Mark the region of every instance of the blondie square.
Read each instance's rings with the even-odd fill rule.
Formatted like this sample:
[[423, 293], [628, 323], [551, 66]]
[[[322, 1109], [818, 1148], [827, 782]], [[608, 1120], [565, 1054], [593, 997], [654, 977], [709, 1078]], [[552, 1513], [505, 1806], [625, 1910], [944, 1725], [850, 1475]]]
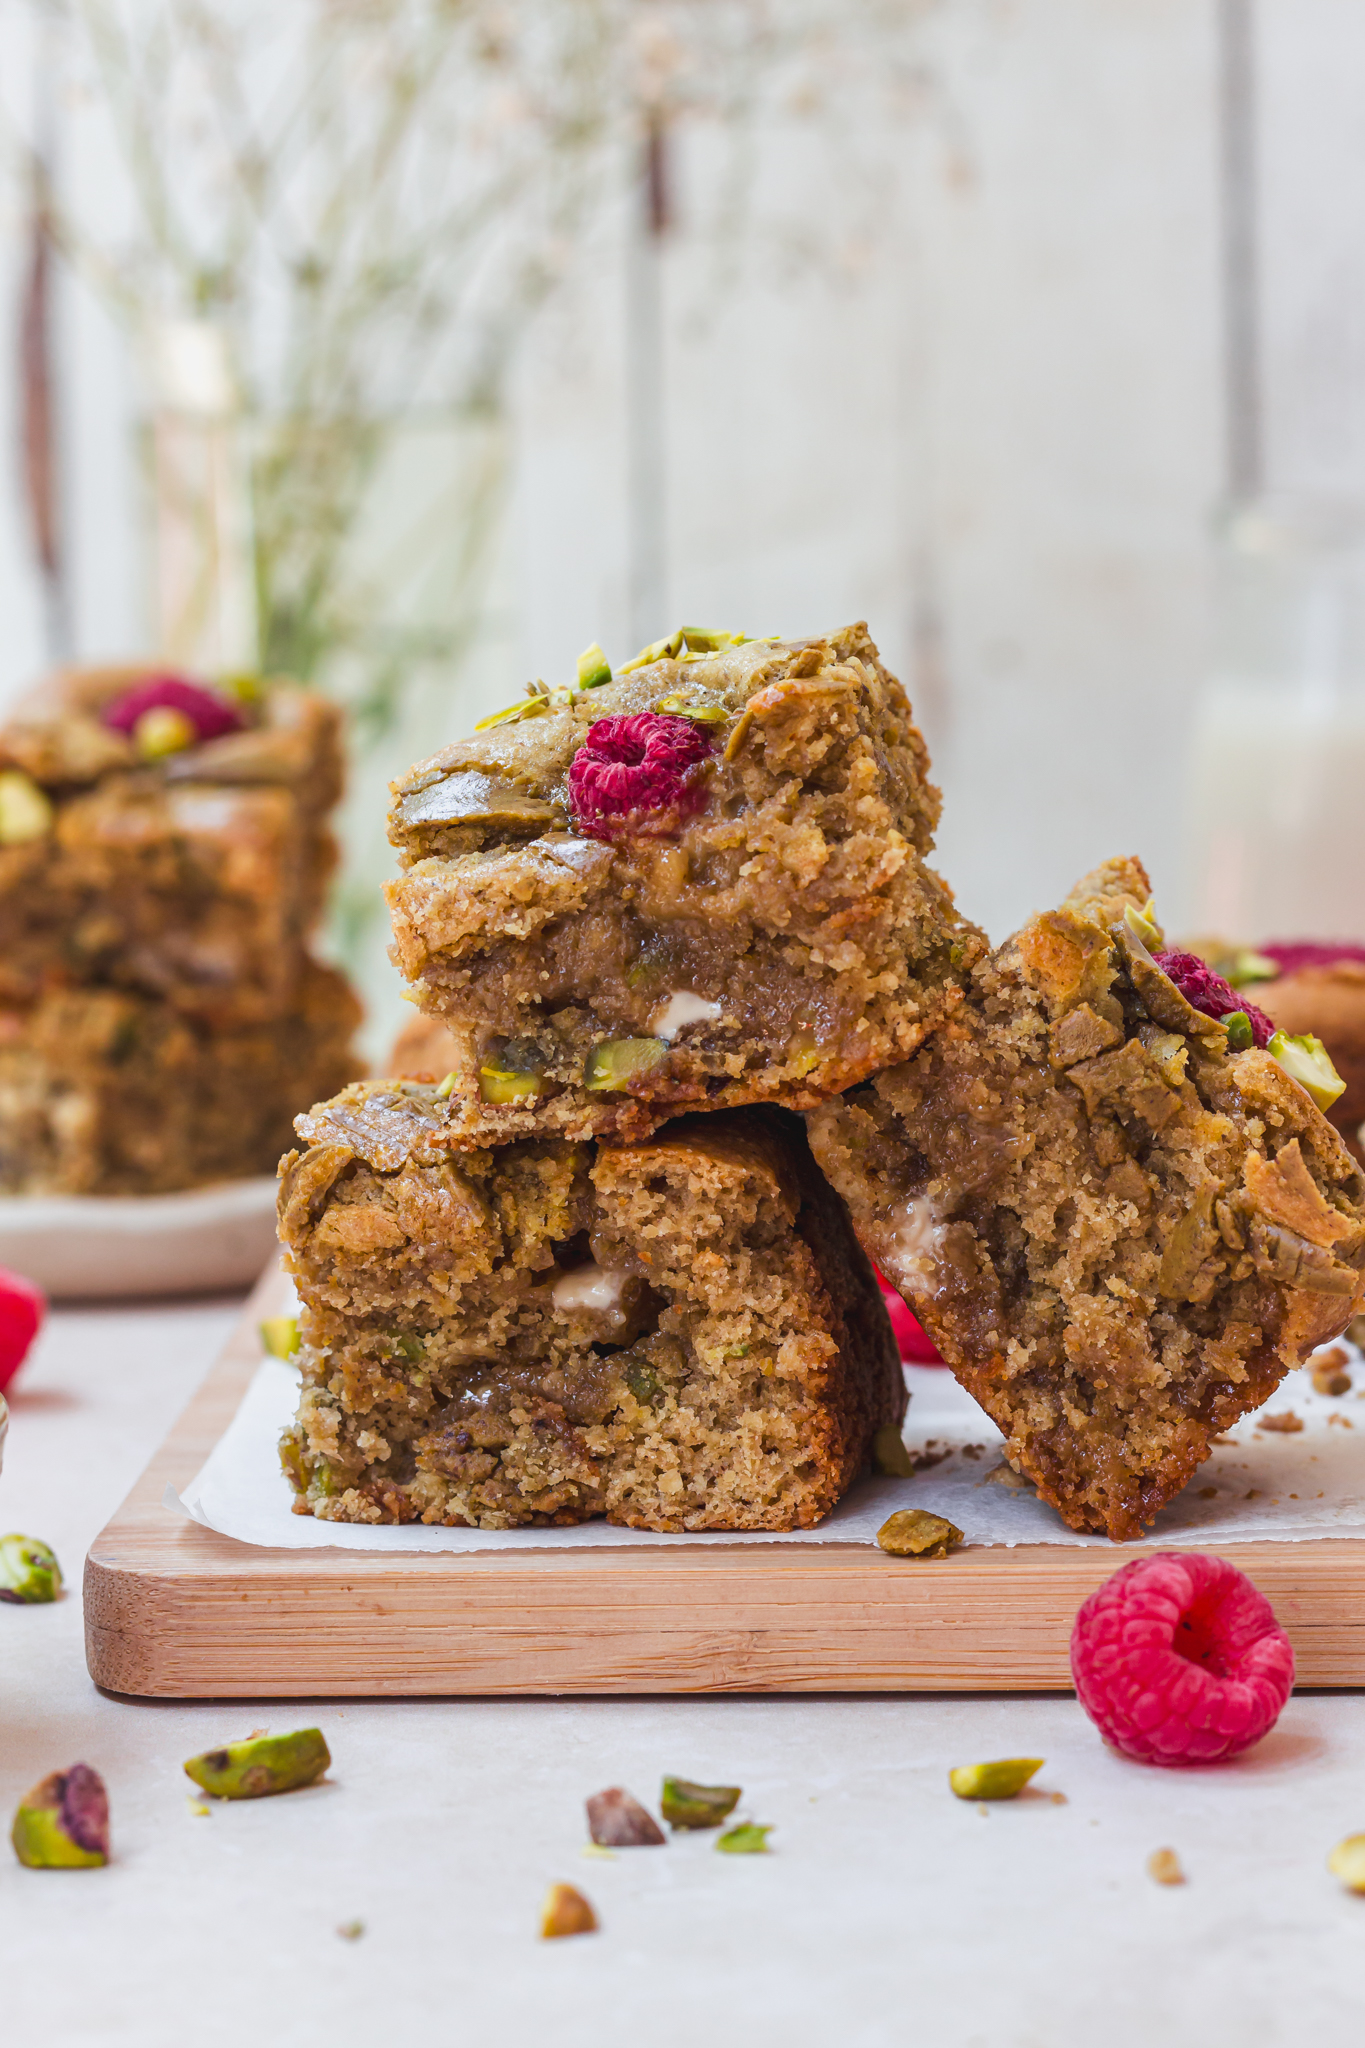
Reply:
[[[292, 684], [265, 682], [239, 697], [139, 671], [79, 671], [45, 686], [0, 729], [0, 1001], [30, 1005], [54, 987], [97, 984], [158, 996], [185, 1017], [216, 1026], [282, 1017], [298, 1000], [306, 938], [318, 915], [336, 852], [325, 821], [342, 785], [338, 713], [324, 698]], [[127, 730], [124, 710], [177, 692], [189, 711], [152, 701]]]
[[1251, 1021], [1201, 1012], [1160, 964], [1161, 931], [1152, 923], [1147, 878], [1138, 861], [1114, 861], [1087, 877], [1059, 910], [1037, 917], [974, 969], [968, 1002], [909, 1059], [809, 1116], [813, 1154], [849, 1205], [864, 1245], [906, 1297], [960, 1380], [1005, 1433], [1009, 1459], [1074, 1528], [1136, 1538], [1208, 1454], [1212, 1438], [1269, 1396], [1287, 1368], [1344, 1328], [1365, 1294], [1365, 1180], [1332, 1126], [1278, 1059], [1254, 1044]]
[[216, 1029], [124, 989], [57, 988], [26, 1008], [0, 1008], [0, 1194], [150, 1194], [274, 1171], [300, 1106], [345, 1085], [358, 1070], [349, 1042], [359, 1020], [359, 1005], [342, 976], [312, 961], [305, 963], [290, 1009], [268, 1024], [238, 1024]]
[[686, 632], [609, 679], [604, 661], [581, 689], [537, 693], [398, 781], [390, 828], [404, 871], [388, 888], [396, 962], [419, 1000], [452, 1034], [452, 1118], [469, 1133], [641, 1136], [680, 1111], [770, 1101], [802, 1109], [909, 1055], [961, 998], [961, 981], [986, 942], [954, 909], [950, 892], [926, 862], [940, 803], [904, 692], [860, 624], [822, 639], [758, 642]]
[[444, 1102], [429, 1084], [362, 1082], [297, 1119], [303, 1146], [281, 1163], [280, 1234], [301, 1298], [303, 1388], [297, 1422], [281, 1448], [299, 1512], [330, 1520], [502, 1527], [606, 1519], [648, 1530], [783, 1530], [811, 1525], [826, 1515], [864, 1462], [876, 1429], [899, 1421], [906, 1401], [898, 1354], [877, 1286], [840, 1202], [812, 1166], [798, 1118], [767, 1109], [682, 1118], [645, 1144], [595, 1143], [549, 1134], [452, 1151]]

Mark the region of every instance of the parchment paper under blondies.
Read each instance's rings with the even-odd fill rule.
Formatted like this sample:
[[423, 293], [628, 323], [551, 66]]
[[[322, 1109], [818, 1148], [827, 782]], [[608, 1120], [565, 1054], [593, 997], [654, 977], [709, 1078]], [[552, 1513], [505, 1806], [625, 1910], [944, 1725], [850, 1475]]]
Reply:
[[[1075, 1534], [1002, 1462], [1000, 1434], [945, 1369], [906, 1367], [911, 1398], [904, 1440], [921, 1467], [913, 1478], [859, 1481], [829, 1518], [814, 1529], [775, 1534], [660, 1535], [591, 1522], [567, 1528], [477, 1529], [328, 1523], [291, 1512], [291, 1491], [279, 1467], [275, 1444], [297, 1406], [298, 1374], [286, 1361], [264, 1360], [233, 1422], [182, 1497], [167, 1488], [166, 1505], [224, 1535], [254, 1545], [294, 1549], [333, 1548], [400, 1553], [688, 1544], [872, 1542], [885, 1517], [901, 1508], [920, 1507], [948, 1516], [974, 1545], [1063, 1544], [1108, 1546], [1103, 1538]], [[1146, 1543], [1176, 1548], [1272, 1539], [1298, 1541], [1365, 1535], [1365, 1378], [1360, 1353], [1343, 1344], [1351, 1358], [1356, 1391], [1341, 1399], [1316, 1394], [1307, 1369], [1290, 1372], [1265, 1410], [1244, 1420], [1159, 1517]], [[1303, 1422], [1298, 1432], [1263, 1427], [1288, 1412]]]

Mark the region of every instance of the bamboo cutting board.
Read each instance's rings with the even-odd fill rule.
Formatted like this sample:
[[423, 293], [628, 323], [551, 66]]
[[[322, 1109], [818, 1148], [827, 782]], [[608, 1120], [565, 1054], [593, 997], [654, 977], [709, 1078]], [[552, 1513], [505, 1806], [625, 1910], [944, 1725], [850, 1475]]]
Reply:
[[[892, 1558], [870, 1543], [698, 1546], [663, 1538], [653, 1547], [438, 1554], [276, 1550], [243, 1545], [166, 1511], [164, 1487], [187, 1485], [232, 1417], [261, 1357], [256, 1324], [279, 1304], [280, 1275], [263, 1277], [224, 1351], [132, 1493], [92, 1546], [85, 1569], [86, 1654], [93, 1679], [114, 1693], [167, 1698], [833, 1691], [1012, 1691], [1069, 1689], [1069, 1628], [1080, 1601], [1133, 1552], [1121, 1546], [977, 1547], [932, 1563]], [[1293, 1639], [1301, 1685], [1365, 1687], [1365, 1540], [1212, 1546], [1253, 1576]]]

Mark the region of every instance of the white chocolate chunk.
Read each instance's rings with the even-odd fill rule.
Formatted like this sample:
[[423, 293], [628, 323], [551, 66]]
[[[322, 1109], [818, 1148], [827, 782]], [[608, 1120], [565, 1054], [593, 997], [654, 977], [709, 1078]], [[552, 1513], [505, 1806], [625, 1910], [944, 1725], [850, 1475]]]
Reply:
[[689, 991], [674, 991], [651, 1017], [650, 1028], [653, 1035], [667, 1042], [672, 1040], [687, 1025], [695, 1022], [719, 1020], [723, 1015], [722, 1006], [718, 1003], [706, 1000]]
[[933, 1294], [942, 1291], [937, 1268], [945, 1228], [928, 1197], [921, 1195], [909, 1200], [895, 1229], [883, 1241], [879, 1261], [890, 1276], [907, 1288]]
[[630, 1275], [604, 1268], [590, 1261], [563, 1274], [552, 1286], [552, 1300], [557, 1309], [568, 1312], [584, 1309], [599, 1312], [620, 1312], [623, 1289]]

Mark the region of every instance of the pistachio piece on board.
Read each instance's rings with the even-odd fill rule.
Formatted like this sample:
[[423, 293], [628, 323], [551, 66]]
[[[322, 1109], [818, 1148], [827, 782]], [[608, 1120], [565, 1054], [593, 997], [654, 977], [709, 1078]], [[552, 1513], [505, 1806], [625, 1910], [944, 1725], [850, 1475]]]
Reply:
[[1356, 1834], [1343, 1839], [1328, 1856], [1328, 1868], [1349, 1890], [1365, 1894], [1365, 1834]]
[[738, 1803], [743, 1788], [731, 1786], [707, 1786], [680, 1778], [666, 1776], [662, 1781], [661, 1810], [665, 1819], [674, 1830], [717, 1828]]
[[543, 1939], [557, 1938], [597, 1931], [599, 1924], [591, 1904], [575, 1887], [562, 1883], [555, 1883], [549, 1889], [542, 1907], [539, 1931]]
[[243, 1799], [270, 1796], [309, 1786], [329, 1767], [331, 1760], [326, 1741], [319, 1729], [310, 1728], [279, 1736], [264, 1735], [214, 1749], [188, 1760], [183, 1767], [187, 1775], [205, 1791], [221, 1799]]
[[885, 1476], [912, 1477], [915, 1469], [899, 1428], [894, 1425], [885, 1425], [876, 1432], [873, 1444], [873, 1458], [876, 1470]]
[[55, 1555], [49, 1546], [39, 1540], [15, 1533], [0, 1537], [0, 1600], [16, 1604], [47, 1604], [56, 1600], [62, 1588], [62, 1573]]
[[941, 1559], [963, 1541], [963, 1532], [947, 1519], [924, 1510], [902, 1510], [890, 1516], [877, 1533], [877, 1544], [891, 1555]]
[[31, 1868], [87, 1868], [105, 1865], [109, 1858], [108, 1801], [102, 1777], [88, 1766], [79, 1762], [66, 1772], [53, 1772], [25, 1795], [16, 1812], [10, 1836], [19, 1862]]
[[1152, 1852], [1147, 1859], [1146, 1866], [1148, 1875], [1157, 1883], [1168, 1886], [1181, 1885], [1186, 1882], [1185, 1874], [1175, 1849], [1164, 1847]]
[[669, 1058], [669, 1046], [664, 1040], [656, 1038], [633, 1038], [600, 1043], [592, 1048], [585, 1062], [584, 1085], [587, 1090], [604, 1092], [623, 1090], [642, 1079]]
[[767, 1837], [774, 1829], [770, 1826], [742, 1823], [720, 1835], [715, 1845], [718, 1851], [731, 1854], [768, 1853]]
[[20, 769], [8, 769], [0, 773], [0, 845], [17, 845], [44, 837], [52, 828], [54, 813], [52, 804], [40, 786]]
[[297, 1353], [300, 1347], [300, 1339], [298, 1318], [294, 1315], [282, 1315], [263, 1319], [259, 1326], [259, 1333], [263, 1349], [270, 1356], [285, 1359]]
[[618, 1786], [589, 1797], [585, 1803], [591, 1840], [597, 1846], [615, 1848], [662, 1845], [666, 1838], [650, 1814], [629, 1792]]
[[986, 1800], [1014, 1798], [1043, 1765], [1044, 1759], [1015, 1758], [953, 1768], [949, 1773], [950, 1788], [962, 1800]]

